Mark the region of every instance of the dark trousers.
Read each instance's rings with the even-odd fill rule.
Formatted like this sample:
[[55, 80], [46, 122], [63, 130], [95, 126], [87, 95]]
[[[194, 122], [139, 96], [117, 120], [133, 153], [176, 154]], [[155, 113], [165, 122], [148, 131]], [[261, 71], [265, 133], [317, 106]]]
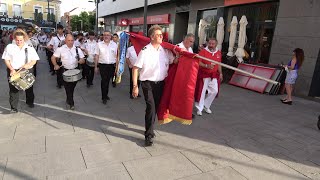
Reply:
[[73, 99], [74, 92], [75, 86], [76, 88], [77, 81], [75, 82], [67, 82], [63, 81], [64, 89], [65, 87], [66, 97], [67, 95], [66, 103], [69, 105], [74, 106], [74, 97]]
[[[133, 85], [132, 74], [132, 68], [129, 68], [130, 78], [130, 92], [129, 90], [130, 94], [131, 96], [132, 94]], [[139, 79], [138, 81], [138, 85], [137, 83], [139, 89], [140, 86], [140, 82], [141, 83]]]
[[82, 79], [86, 79], [87, 77], [87, 71], [86, 73], [87, 69], [86, 66], [88, 65], [84, 64], [80, 64], [80, 69], [82, 69]]
[[[19, 90], [14, 87], [14, 86], [9, 83], [9, 101], [11, 108], [17, 110], [19, 99]], [[34, 103], [34, 98], [33, 86], [30, 87], [30, 88], [25, 91], [26, 95], [26, 103], [30, 105]], [[7, 76], [9, 80], [10, 75], [10, 71], [11, 70], [7, 69]], [[29, 69], [29, 72], [34, 73], [33, 69]]]
[[151, 81], [142, 81], [141, 85], [142, 87], [143, 92], [146, 104], [145, 123], [145, 137], [152, 136], [154, 136], [154, 125], [156, 117], [157, 110], [159, 106], [161, 98], [163, 91], [164, 85], [164, 81], [155, 82]]
[[99, 68], [101, 77], [101, 84], [102, 100], [107, 100], [109, 89], [110, 80], [112, 80], [115, 70], [115, 64], [99, 64]]
[[87, 85], [92, 85], [93, 83], [94, 75], [95, 71], [94, 73], [94, 67], [91, 67], [85, 64], [85, 71], [87, 79]]
[[47, 61], [48, 60], [50, 72], [54, 71], [54, 67], [52, 62], [51, 59], [51, 58], [53, 54], [54, 53], [46, 49], [47, 59], [48, 57]]
[[[64, 83], [63, 78], [63, 68], [60, 68], [60, 69], [56, 71], [57, 79], [57, 85], [60, 87], [64, 84], [63, 81]], [[62, 64], [62, 62], [57, 62], [57, 63], [60, 67]]]

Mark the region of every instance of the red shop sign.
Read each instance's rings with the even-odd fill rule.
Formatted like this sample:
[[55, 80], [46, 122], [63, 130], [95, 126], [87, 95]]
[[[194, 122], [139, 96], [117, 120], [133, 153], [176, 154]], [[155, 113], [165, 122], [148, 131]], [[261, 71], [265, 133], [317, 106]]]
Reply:
[[[170, 22], [170, 18], [169, 14], [163, 14], [165, 15], [161, 15], [149, 16], [147, 18], [147, 24], [169, 24]], [[144, 21], [143, 17], [139, 17], [141, 18], [134, 18], [128, 19], [128, 25], [140, 25], [144, 23]]]
[[271, 1], [269, 0], [225, 0], [224, 5], [227, 6], [236, 5], [243, 4], [254, 3], [258, 2]]
[[128, 19], [120, 19], [122, 20], [118, 21], [118, 26], [128, 26]]

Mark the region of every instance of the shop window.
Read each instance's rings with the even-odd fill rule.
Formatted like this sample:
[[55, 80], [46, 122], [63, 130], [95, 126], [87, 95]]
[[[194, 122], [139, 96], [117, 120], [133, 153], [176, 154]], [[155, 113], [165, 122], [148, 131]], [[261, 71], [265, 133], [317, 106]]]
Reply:
[[7, 15], [7, 5], [4, 3], [0, 3], [0, 16], [4, 16]]
[[218, 12], [217, 8], [212, 10], [210, 10], [202, 11], [200, 15], [200, 20], [198, 25], [199, 29], [198, 28], [199, 45], [205, 44], [207, 39], [212, 38], [213, 38], [216, 36], [216, 32], [218, 19], [219, 17], [217, 16]]
[[13, 16], [17, 17], [20, 16], [18, 17], [22, 16], [21, 11], [21, 5], [14, 4], [13, 7]]
[[44, 13], [42, 11], [42, 7], [40, 6], [34, 6], [34, 12], [37, 13]]

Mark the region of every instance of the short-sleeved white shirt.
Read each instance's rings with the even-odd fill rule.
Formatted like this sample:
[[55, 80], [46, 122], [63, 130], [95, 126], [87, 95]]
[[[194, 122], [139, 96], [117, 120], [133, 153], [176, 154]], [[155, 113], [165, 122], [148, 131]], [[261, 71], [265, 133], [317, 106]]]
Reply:
[[137, 58], [137, 54], [134, 48], [134, 46], [131, 46], [127, 49], [126, 58], [128, 58], [131, 64], [134, 65], [137, 60], [138, 56]]
[[117, 44], [112, 41], [111, 40], [109, 44], [107, 44], [103, 41], [102, 41], [98, 43], [97, 46], [95, 53], [97, 55], [99, 55], [98, 63], [105, 64], [112, 64], [116, 63], [117, 55]]
[[175, 58], [172, 52], [166, 49], [165, 49], [161, 46], [157, 49], [154, 48], [150, 42], [148, 45], [143, 48], [140, 52], [138, 56], [138, 58], [134, 66], [140, 68], [140, 72], [139, 76], [141, 81], [162, 81], [166, 78], [168, 74], [169, 64], [171, 64]]
[[25, 50], [27, 47], [28, 57], [27, 63], [32, 62], [30, 61], [34, 60], [38, 61], [40, 59], [35, 49], [25, 43], [23, 47], [21, 49], [15, 44], [8, 44], [3, 53], [2, 58], [2, 59], [7, 60], [9, 60], [11, 65], [14, 69], [19, 69], [25, 64], [26, 56]]
[[81, 46], [81, 42], [80, 44], [79, 39], [76, 39], [74, 42], [74, 46], [79, 47]]
[[49, 43], [49, 45], [52, 45], [54, 50], [54, 51], [58, 48], [60, 43], [65, 40], [65, 36], [64, 35], [60, 36], [59, 35], [58, 33], [57, 36], [52, 37]]
[[182, 49], [184, 49], [191, 53], [193, 53], [193, 49], [190, 47], [187, 49], [184, 45], [182, 41], [180, 44], [177, 45]]
[[88, 40], [87, 41], [85, 45], [85, 49], [87, 50], [90, 55], [94, 55], [96, 50], [97, 42], [94, 40], [91, 41], [90, 39]]
[[[61, 58], [62, 66], [67, 69], [74, 69], [78, 67], [78, 62], [76, 50], [76, 47], [74, 46], [71, 48], [70, 49], [67, 45], [63, 45], [62, 47], [56, 49], [56, 50], [53, 55], [56, 57]], [[81, 49], [79, 47], [78, 50], [79, 58], [84, 58], [84, 55]]]

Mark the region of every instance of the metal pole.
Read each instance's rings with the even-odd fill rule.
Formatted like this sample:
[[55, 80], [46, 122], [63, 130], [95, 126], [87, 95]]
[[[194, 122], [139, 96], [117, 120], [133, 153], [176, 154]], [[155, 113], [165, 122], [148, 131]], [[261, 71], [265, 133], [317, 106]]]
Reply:
[[144, 20], [143, 31], [145, 36], [149, 36], [147, 34], [147, 14], [148, 0], [145, 0], [144, 9]]
[[97, 36], [99, 32], [98, 29], [98, 0], [94, 0], [96, 1], [96, 34]]
[[47, 0], [48, 4], [48, 9], [47, 18], [48, 23], [49, 21], [49, 0]]

